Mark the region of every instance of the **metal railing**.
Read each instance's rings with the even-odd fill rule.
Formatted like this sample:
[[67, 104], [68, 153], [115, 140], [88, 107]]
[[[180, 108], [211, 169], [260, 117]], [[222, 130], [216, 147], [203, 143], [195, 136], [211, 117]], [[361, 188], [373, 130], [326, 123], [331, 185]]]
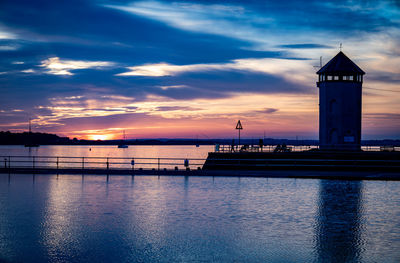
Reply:
[[231, 152], [274, 152], [277, 148], [280, 151], [286, 152], [290, 152], [295, 151], [293, 152], [307, 151], [313, 149], [318, 149], [318, 146], [300, 145], [302, 146], [293, 146], [271, 145], [267, 145], [263, 146], [255, 145], [218, 145], [218, 143], [215, 147], [215, 152], [226, 152], [224, 153]]
[[140, 158], [106, 157], [76, 157], [56, 156], [58, 157], [50, 156], [0, 156], [0, 160], [2, 160], [1, 168], [27, 168], [38, 169], [42, 168], [61, 169], [119, 169], [123, 170], [130, 169], [151, 169], [155, 170], [168, 169], [201, 169], [206, 159], [190, 158]]
[[[238, 152], [299, 152], [306, 151], [314, 149], [319, 149], [319, 146], [315, 145], [303, 145], [295, 146], [291, 145], [287, 146], [283, 145], [267, 145], [263, 146], [255, 145], [222, 145], [216, 144], [214, 151], [217, 152], [227, 153]], [[388, 146], [361, 146], [362, 151], [400, 151], [400, 147]]]
[[[190, 169], [195, 170], [203, 169], [202, 168], [207, 159], [203, 158], [138, 158], [116, 157], [79, 157], [57, 156], [0, 156], [0, 168], [22, 168], [39, 169], [43, 168], [54, 169], [81, 169], [126, 170], [130, 169], [135, 170], [186, 170]], [[272, 164], [303, 165], [306, 160], [308, 165], [315, 162], [333, 163], [338, 160], [328, 160], [308, 159], [304, 160], [276, 159], [223, 159], [219, 162], [215, 163], [219, 159], [213, 160], [211, 157], [208, 161], [209, 165], [225, 166], [226, 165], [261, 166], [271, 166]], [[374, 147], [363, 148], [364, 151], [400, 151], [399, 147], [389, 147], [372, 146]], [[246, 148], [246, 151], [273, 152], [276, 146], [257, 147], [253, 147]], [[313, 146], [287, 146], [288, 151], [301, 151], [313, 149]], [[219, 145], [218, 152], [236, 152], [230, 145]], [[366, 160], [340, 160], [341, 163], [353, 162], [354, 164], [367, 163], [373, 163], [376, 161]], [[399, 161], [393, 161], [387, 160], [386, 164], [399, 163]]]

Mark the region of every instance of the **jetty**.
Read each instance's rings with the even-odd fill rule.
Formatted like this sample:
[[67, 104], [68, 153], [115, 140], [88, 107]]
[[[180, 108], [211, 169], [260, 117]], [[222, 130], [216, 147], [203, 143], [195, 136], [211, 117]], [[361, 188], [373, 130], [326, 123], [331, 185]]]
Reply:
[[[329, 159], [323, 160], [328, 164], [316, 164], [321, 160], [305, 158], [302, 152], [292, 152], [300, 157], [293, 161], [283, 158], [287, 153], [280, 155], [273, 154], [274, 158], [267, 152], [262, 153], [266, 158], [260, 159], [260, 155], [252, 159], [254, 153], [249, 152], [240, 154], [240, 160], [236, 153], [211, 152], [207, 159], [165, 158], [121, 158], [103, 157], [29, 156], [0, 156], [2, 163], [0, 167], [0, 173], [8, 174], [10, 178], [15, 175], [21, 174], [44, 175], [55, 175], [72, 174], [84, 176], [89, 175], [104, 175], [109, 176], [113, 175], [126, 176], [194, 176], [253, 177], [276, 178], [298, 178], [319, 179], [352, 180], [400, 180], [400, 163], [399, 159], [384, 160], [372, 170], [371, 165], [366, 170], [364, 162], [371, 164], [371, 160], [356, 161], [348, 162], [344, 160], [346, 167], [336, 168], [338, 164]], [[391, 168], [386, 168], [389, 163]], [[382, 157], [387, 154], [383, 153]]]
[[284, 171], [291, 170], [298, 171], [302, 170], [327, 171], [352, 171], [359, 172], [363, 171], [384, 172], [400, 172], [400, 152], [374, 151], [347, 152], [331, 151], [309, 150], [310, 151], [293, 152], [289, 151], [281, 152], [253, 152], [249, 151], [229, 152], [210, 152], [204, 165], [203, 169], [208, 170], [222, 170], [226, 169], [237, 170], [250, 170], [254, 171], [261, 170], [280, 170]]

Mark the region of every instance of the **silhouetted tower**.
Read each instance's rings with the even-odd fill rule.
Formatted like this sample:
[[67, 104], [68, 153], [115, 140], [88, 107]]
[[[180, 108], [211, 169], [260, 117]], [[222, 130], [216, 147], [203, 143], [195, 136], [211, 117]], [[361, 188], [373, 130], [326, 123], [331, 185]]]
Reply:
[[319, 141], [321, 150], [352, 150], [356, 151], [360, 150], [361, 138], [361, 119], [362, 85], [364, 72], [341, 51], [317, 72], [319, 79], [316, 86], [319, 87]]

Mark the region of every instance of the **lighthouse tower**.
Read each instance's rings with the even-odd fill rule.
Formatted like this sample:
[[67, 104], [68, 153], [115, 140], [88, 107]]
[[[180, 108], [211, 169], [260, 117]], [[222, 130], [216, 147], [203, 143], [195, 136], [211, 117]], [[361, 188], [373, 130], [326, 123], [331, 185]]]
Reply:
[[317, 84], [319, 91], [319, 141], [321, 150], [350, 151], [359, 151], [361, 143], [361, 117], [362, 85], [364, 72], [341, 51], [318, 71], [319, 78]]

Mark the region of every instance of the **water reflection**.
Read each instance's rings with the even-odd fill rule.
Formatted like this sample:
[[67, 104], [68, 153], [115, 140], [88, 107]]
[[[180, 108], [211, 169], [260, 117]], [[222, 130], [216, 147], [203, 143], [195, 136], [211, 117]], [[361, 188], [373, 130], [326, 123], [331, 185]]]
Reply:
[[317, 242], [316, 246], [319, 262], [360, 262], [360, 254], [362, 247], [361, 241], [362, 211], [362, 181], [341, 181], [321, 180], [319, 194], [319, 204], [317, 217]]
[[0, 178], [0, 262], [367, 262], [397, 262], [400, 255], [400, 201], [399, 182], [384, 182], [370, 181], [358, 182], [280, 179], [221, 177], [194, 177], [120, 176], [110, 176], [108, 183], [105, 176], [85, 176], [83, 181], [79, 175], [60, 175], [58, 181], [55, 175], [37, 175], [33, 184], [33, 175], [11, 175], [11, 183], [7, 183], [8, 175], [3, 173]]

